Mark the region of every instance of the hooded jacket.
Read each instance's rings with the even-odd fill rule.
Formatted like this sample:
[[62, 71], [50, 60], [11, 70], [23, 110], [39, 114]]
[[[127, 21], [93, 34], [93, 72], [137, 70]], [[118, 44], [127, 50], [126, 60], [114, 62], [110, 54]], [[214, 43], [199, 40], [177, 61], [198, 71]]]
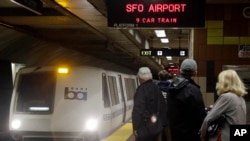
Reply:
[[170, 126], [172, 141], [183, 141], [187, 140], [194, 141], [199, 141], [200, 139], [198, 133], [204, 118], [206, 117], [205, 107], [200, 89], [200, 87], [189, 77], [179, 76], [181, 77], [176, 77], [172, 83], [170, 84], [169, 89], [167, 96], [167, 102], [169, 126]]

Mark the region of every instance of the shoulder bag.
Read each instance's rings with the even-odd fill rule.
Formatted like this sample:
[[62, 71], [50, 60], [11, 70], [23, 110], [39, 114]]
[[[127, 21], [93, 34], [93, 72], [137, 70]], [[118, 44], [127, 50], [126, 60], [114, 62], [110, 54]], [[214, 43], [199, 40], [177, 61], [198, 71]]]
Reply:
[[215, 118], [215, 119], [210, 122], [209, 123], [208, 130], [207, 128], [207, 133], [209, 136], [213, 136], [218, 134], [222, 128], [223, 124], [226, 120], [226, 115], [223, 114], [219, 116]]

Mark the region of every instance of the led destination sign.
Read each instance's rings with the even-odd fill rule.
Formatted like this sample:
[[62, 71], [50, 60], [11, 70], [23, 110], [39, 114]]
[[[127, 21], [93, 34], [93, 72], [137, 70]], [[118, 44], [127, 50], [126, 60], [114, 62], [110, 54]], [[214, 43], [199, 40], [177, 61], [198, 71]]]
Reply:
[[130, 27], [205, 27], [205, 0], [107, 0], [108, 14], [108, 26], [111, 27], [125, 28]]
[[186, 49], [141, 49], [140, 52], [140, 56], [175, 56], [186, 57], [188, 53], [188, 50]]

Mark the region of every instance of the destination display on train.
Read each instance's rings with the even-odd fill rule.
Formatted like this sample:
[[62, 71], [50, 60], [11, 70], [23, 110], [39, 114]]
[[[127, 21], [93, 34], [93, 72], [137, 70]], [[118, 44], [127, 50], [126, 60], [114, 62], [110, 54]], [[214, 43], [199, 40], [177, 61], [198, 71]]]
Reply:
[[125, 28], [148, 27], [205, 27], [205, 0], [107, 0], [108, 16], [108, 27]]
[[186, 57], [188, 54], [188, 50], [186, 49], [166, 49], [162, 48], [164, 49], [141, 49], [140, 52], [140, 56], [173, 56]]

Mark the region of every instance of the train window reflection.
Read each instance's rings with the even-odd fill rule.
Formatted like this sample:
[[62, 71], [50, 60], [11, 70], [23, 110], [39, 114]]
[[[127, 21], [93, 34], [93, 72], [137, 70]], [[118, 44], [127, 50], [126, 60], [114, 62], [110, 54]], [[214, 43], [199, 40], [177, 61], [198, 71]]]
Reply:
[[127, 100], [132, 100], [136, 89], [136, 83], [135, 79], [127, 78], [125, 78], [125, 84], [127, 95]]
[[103, 95], [104, 107], [106, 108], [110, 107], [110, 103], [108, 90], [107, 79], [106, 74], [103, 74], [102, 79], [103, 91]]
[[55, 73], [53, 72], [39, 72], [41, 73], [36, 73], [22, 74], [19, 79], [18, 88], [17, 90], [18, 96], [16, 108], [17, 113], [18, 112], [43, 112], [47, 113], [52, 111], [52, 107], [54, 98], [54, 94], [56, 79]]
[[111, 97], [112, 105], [113, 106], [119, 104], [119, 99], [118, 95], [117, 82], [115, 77], [113, 76], [108, 76], [109, 88]]

